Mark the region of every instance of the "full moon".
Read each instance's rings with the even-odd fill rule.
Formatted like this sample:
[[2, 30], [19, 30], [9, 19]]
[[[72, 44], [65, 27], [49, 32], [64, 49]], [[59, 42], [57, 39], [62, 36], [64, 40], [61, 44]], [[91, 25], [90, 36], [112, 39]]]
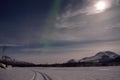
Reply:
[[98, 1], [97, 3], [96, 1], [95, 7], [97, 11], [104, 11], [106, 9], [106, 5], [107, 5], [105, 1]]

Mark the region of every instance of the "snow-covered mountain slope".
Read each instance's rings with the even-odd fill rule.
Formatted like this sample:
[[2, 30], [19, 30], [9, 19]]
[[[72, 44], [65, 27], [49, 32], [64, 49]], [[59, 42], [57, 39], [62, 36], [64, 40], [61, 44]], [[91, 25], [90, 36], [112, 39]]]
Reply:
[[118, 57], [120, 57], [120, 55], [117, 54], [113, 52], [109, 51], [105, 51], [97, 53], [95, 56], [90, 57], [86, 57], [80, 60], [80, 62], [107, 62], [114, 59]]

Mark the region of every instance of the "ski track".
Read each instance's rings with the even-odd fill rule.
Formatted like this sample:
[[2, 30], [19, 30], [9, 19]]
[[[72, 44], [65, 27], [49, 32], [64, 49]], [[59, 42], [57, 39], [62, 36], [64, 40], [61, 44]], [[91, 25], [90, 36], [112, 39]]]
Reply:
[[54, 80], [52, 78], [45, 73], [43, 73], [38, 71], [34, 71], [33, 70], [34, 74], [31, 80], [40, 80], [38, 76], [40, 76], [44, 79], [42, 80]]

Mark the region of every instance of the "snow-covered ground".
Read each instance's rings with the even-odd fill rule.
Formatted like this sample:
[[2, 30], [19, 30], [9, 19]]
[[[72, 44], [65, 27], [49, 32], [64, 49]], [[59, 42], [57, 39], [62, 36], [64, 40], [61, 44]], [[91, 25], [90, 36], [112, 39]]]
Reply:
[[78, 68], [12, 68], [4, 69], [0, 68], [0, 80], [120, 80], [120, 67], [80, 67]]

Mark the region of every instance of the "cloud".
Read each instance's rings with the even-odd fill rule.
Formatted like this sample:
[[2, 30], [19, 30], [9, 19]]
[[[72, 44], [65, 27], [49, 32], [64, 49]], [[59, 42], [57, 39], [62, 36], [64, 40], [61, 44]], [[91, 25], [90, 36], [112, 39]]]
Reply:
[[21, 46], [23, 45], [15, 44], [0, 44], [0, 47], [6, 46], [7, 47], [16, 47]]
[[[76, 5], [68, 5], [64, 12], [62, 9], [61, 12], [56, 18], [55, 24], [51, 26], [49, 25], [40, 25], [39, 23], [40, 19], [34, 19], [32, 24], [27, 24], [30, 22], [24, 23], [26, 25], [21, 25], [17, 27], [13, 27], [13, 29], [9, 29], [7, 33], [3, 32], [4, 33], [1, 32], [0, 44], [1, 48], [3, 46], [15, 47], [20, 46], [22, 47], [15, 48], [11, 48], [9, 53], [17, 53], [13, 55], [23, 55], [25, 60], [33, 60], [38, 62], [41, 60], [38, 58], [42, 58], [43, 62], [46, 58], [47, 61], [45, 62], [49, 62], [49, 60], [53, 60], [52, 61], [56, 60], [60, 61], [64, 60], [64, 61], [73, 57], [76, 58], [84, 57], [92, 55], [102, 50], [111, 50], [119, 52], [120, 36], [119, 37], [120, 29], [120, 24], [119, 13], [120, 15], [119, 7], [114, 7], [105, 11], [105, 12], [99, 14], [95, 14], [97, 13], [93, 11], [93, 4], [92, 6], [90, 5], [94, 3], [91, 3], [89, 5], [83, 4], [82, 7], [79, 3]], [[113, 0], [111, 0], [113, 6], [117, 3], [113, 3]], [[93, 2], [90, 0], [85, 0], [88, 1]], [[30, 55], [30, 59], [29, 57], [28, 55]]]
[[[75, 42], [57, 42], [57, 44], [55, 43], [53, 43], [53, 45], [48, 47], [42, 48], [25, 48], [24, 47], [23, 52], [29, 53], [29, 57], [28, 54], [24, 54], [24, 56], [21, 56], [20, 59], [23, 59], [27, 61], [27, 60], [38, 63], [49, 63], [64, 62], [70, 59], [75, 58], [73, 59], [78, 59], [78, 60], [82, 58], [87, 56], [90, 57], [88, 56], [93, 56], [95, 54], [100, 51], [106, 51], [108, 50], [113, 51], [119, 54], [120, 54], [119, 50], [120, 44], [119, 46], [120, 42], [119, 40], [106, 40], [102, 41], [91, 41]], [[32, 54], [31, 54], [28, 52], [32, 52]]]
[[[120, 12], [119, 11], [119, 7], [114, 7], [116, 8], [111, 8], [111, 9], [106, 11], [106, 12], [99, 14], [92, 15], [88, 15], [80, 14], [79, 12], [79, 15], [71, 16], [72, 12], [70, 13], [68, 17], [64, 18], [59, 18], [59, 19], [55, 24], [56, 29], [55, 33], [51, 34], [51, 38], [55, 40], [59, 40], [74, 41], [95, 40], [104, 40], [119, 39], [119, 36], [115, 33], [119, 33], [119, 29], [118, 32], [115, 28], [115, 27], [119, 27], [120, 24], [119, 23], [120, 19], [118, 18], [116, 17], [118, 17]], [[74, 11], [73, 14], [77, 12], [78, 11]]]
[[[114, 49], [118, 49], [119, 45], [117, 44], [120, 43], [120, 42], [117, 38], [116, 40], [93, 40], [89, 41], [91, 40], [85, 41], [73, 41], [75, 42], [71, 41], [66, 41], [64, 42], [60, 41], [62, 42], [50, 43], [52, 44], [46, 47], [38, 47], [24, 48], [21, 50], [24, 52], [31, 52], [35, 53], [33, 52], [37, 53], [44, 54], [42, 53], [53, 54], [64, 54], [68, 53], [69, 55], [69, 53], [82, 52], [86, 53], [87, 51], [91, 49], [91, 51], [93, 50], [97, 51], [98, 50], [108, 50], [113, 48]], [[37, 44], [36, 46], [38, 46]]]
[[[76, 16], [81, 15], [92, 15], [100, 12], [96, 10], [94, 6], [95, 3], [101, 0], [91, 0], [93, 1], [89, 0], [87, 0], [83, 2], [84, 6], [77, 6], [77, 9], [78, 10], [74, 9], [75, 5], [73, 6], [72, 7], [71, 2], [67, 7], [66, 5], [66, 9], [64, 10], [67, 10], [63, 12], [60, 16], [61, 17], [57, 17], [58, 20], [67, 18]], [[112, 8], [110, 7], [114, 7], [118, 5], [119, 5], [120, 0], [119, 2], [119, 0], [104, 0], [107, 4], [107, 9]], [[76, 5], [80, 5], [82, 4], [78, 4]], [[81, 3], [80, 1], [79, 3]]]

